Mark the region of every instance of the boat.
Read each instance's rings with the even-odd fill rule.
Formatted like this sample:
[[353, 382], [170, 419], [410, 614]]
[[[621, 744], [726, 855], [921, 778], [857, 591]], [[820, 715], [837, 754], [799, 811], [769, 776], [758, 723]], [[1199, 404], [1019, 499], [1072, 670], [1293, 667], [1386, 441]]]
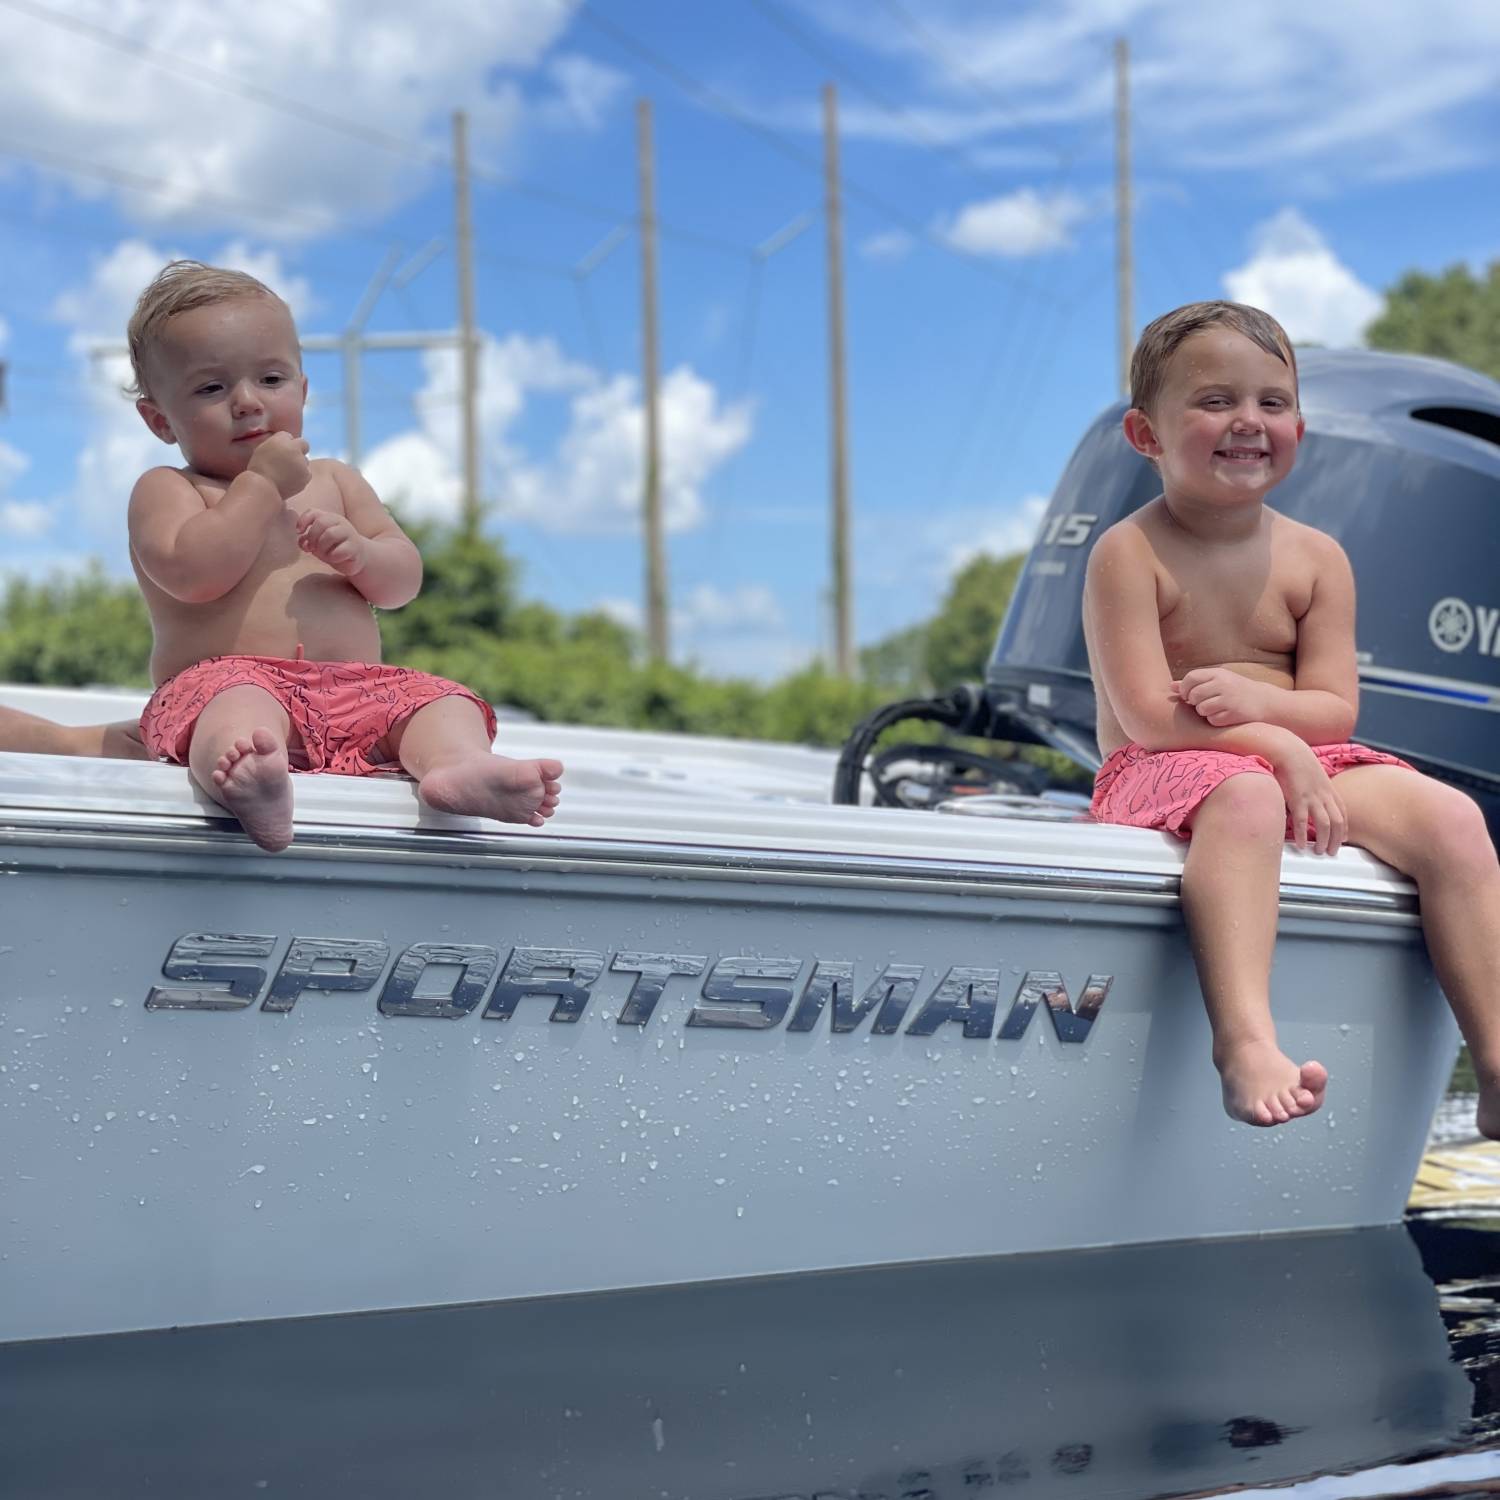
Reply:
[[[567, 765], [560, 815], [538, 832], [431, 814], [404, 778], [299, 778], [293, 847], [262, 853], [176, 767], [0, 754], [0, 1049], [1, 1342], [460, 1304], [830, 1270], [1385, 1226], [1399, 1221], [1458, 1040], [1424, 953], [1413, 885], [1360, 850], [1283, 856], [1273, 1000], [1283, 1047], [1330, 1068], [1328, 1103], [1313, 1118], [1260, 1132], [1225, 1117], [1178, 903], [1184, 845], [1160, 833], [1091, 824], [1077, 803], [1007, 755], [919, 744], [873, 753], [880, 730], [915, 715], [967, 734], [1053, 747], [1087, 769], [1099, 763], [1078, 608], [1088, 541], [1155, 491], [1111, 409], [1085, 434], [1043, 520], [982, 686], [882, 710], [841, 751], [506, 721], [507, 753], [559, 756]], [[1277, 502], [1343, 537], [1364, 588], [1359, 647], [1372, 739], [1472, 792], [1500, 819], [1500, 614], [1492, 517], [1500, 492], [1500, 384], [1441, 362], [1352, 350], [1302, 353], [1306, 454]], [[11, 687], [0, 701], [75, 724], [135, 715], [142, 695]]]
[[[1037, 799], [992, 818], [834, 804], [832, 751], [507, 722], [507, 752], [558, 755], [567, 765], [563, 811], [542, 831], [431, 814], [403, 778], [299, 777], [293, 847], [264, 854], [176, 766], [0, 754], [0, 1131], [3, 1135], [0, 1342], [521, 1299], [847, 1268], [1324, 1231], [1398, 1222], [1457, 1037], [1426, 960], [1411, 885], [1360, 851], [1284, 857], [1275, 995], [1283, 1044], [1330, 1067], [1329, 1101], [1317, 1117], [1267, 1132], [1225, 1117], [1177, 904], [1182, 846], [1157, 833], [1094, 825], [1061, 802]], [[128, 717], [141, 694], [5, 688], [0, 701], [70, 723]]]

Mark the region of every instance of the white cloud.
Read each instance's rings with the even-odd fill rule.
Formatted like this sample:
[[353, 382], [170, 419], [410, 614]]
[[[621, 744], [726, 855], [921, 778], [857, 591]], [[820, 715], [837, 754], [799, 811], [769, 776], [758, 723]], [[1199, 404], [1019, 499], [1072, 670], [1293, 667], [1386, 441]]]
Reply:
[[[1049, 152], [1049, 166], [1080, 151], [1098, 160], [1107, 154], [1114, 91], [1109, 47], [1117, 35], [1131, 36], [1133, 125], [1143, 153], [1165, 165], [1242, 169], [1259, 177], [1326, 174], [1338, 183], [1420, 174], [1496, 160], [1497, 140], [1489, 119], [1500, 40], [1500, 6], [1465, 0], [1434, 0], [1417, 7], [1400, 0], [1261, 0], [1252, 22], [1229, 35], [1221, 11], [1176, 0], [1110, 0], [1092, 4], [1029, 0], [1003, 5], [927, 5], [915, 26], [862, 0], [804, 0], [803, 16], [850, 46], [879, 55], [905, 71], [900, 112], [851, 98], [840, 105], [842, 135], [928, 150], [934, 141], [965, 149], [971, 163]], [[815, 103], [741, 104], [765, 121], [813, 135], [822, 127]]]
[[580, 54], [566, 53], [554, 57], [546, 67], [547, 77], [556, 89], [556, 96], [544, 104], [539, 112], [542, 119], [551, 124], [597, 130], [630, 82], [625, 75]]
[[[486, 340], [481, 361], [481, 419], [485, 490], [503, 516], [559, 532], [616, 534], [640, 528], [644, 420], [638, 381], [630, 375], [605, 375], [564, 355], [553, 339], [513, 334], [501, 341]], [[751, 425], [749, 403], [724, 404], [714, 386], [685, 366], [668, 373], [660, 388], [663, 518], [669, 532], [697, 526], [703, 515], [702, 489], [714, 471], [747, 441]], [[398, 483], [419, 507], [408, 513], [441, 520], [456, 517], [460, 487], [457, 479], [459, 442], [458, 361], [454, 351], [436, 351], [425, 357], [427, 381], [417, 402], [423, 429], [379, 446], [363, 465], [378, 491]], [[552, 454], [540, 457], [529, 450], [515, 428], [537, 397], [567, 400], [566, 427]]]
[[[670, 635], [673, 660], [693, 664], [711, 675], [769, 682], [809, 665], [819, 655], [815, 644], [796, 635], [787, 623], [780, 601], [767, 585], [751, 583], [722, 589], [710, 584], [697, 584], [678, 599], [670, 613]], [[644, 634], [644, 612], [638, 600], [616, 596], [598, 599], [592, 606], [629, 629]]]
[[1071, 231], [1089, 214], [1083, 198], [1065, 190], [1044, 195], [1027, 186], [1007, 195], [974, 202], [962, 208], [953, 219], [938, 224], [937, 230], [953, 247], [977, 255], [1018, 258], [1071, 247]]
[[[276, 240], [321, 233], [347, 222], [375, 220], [416, 189], [449, 149], [452, 109], [466, 108], [476, 152], [506, 153], [528, 111], [520, 78], [536, 68], [573, 19], [575, 0], [511, 0], [490, 6], [439, 0], [415, 8], [399, 0], [328, 0], [269, 11], [249, 0], [118, 0], [86, 7], [73, 27], [30, 14], [10, 16], [0, 57], [0, 136], [47, 142], [38, 169], [71, 180], [80, 196], [114, 195], [139, 222], [233, 225]], [[593, 127], [620, 89], [618, 74], [579, 56], [557, 58], [536, 115], [541, 123]], [[100, 164], [115, 181], [71, 176], [67, 159]], [[301, 105], [301, 112], [255, 94], [257, 90]], [[122, 38], [127, 53], [93, 33]], [[168, 192], [151, 190], [142, 179], [170, 184]]]
[[940, 554], [943, 573], [950, 578], [981, 554], [998, 558], [1029, 550], [1034, 543], [1041, 520], [1049, 503], [1049, 496], [1032, 494], [1001, 514], [983, 512], [946, 516], [926, 529], [926, 539], [933, 551]]
[[4, 490], [30, 466], [30, 459], [19, 450], [0, 439], [0, 490]]
[[897, 229], [872, 234], [859, 243], [858, 252], [863, 258], [883, 262], [894, 262], [904, 259], [911, 251], [915, 242], [911, 233]]
[[[89, 281], [62, 294], [53, 305], [52, 316], [72, 329], [71, 348], [84, 352], [96, 340], [123, 345], [127, 321], [141, 292], [167, 262], [183, 257], [182, 250], [162, 249], [146, 240], [134, 237], [121, 241], [92, 267]], [[297, 319], [304, 318], [315, 304], [308, 280], [287, 272], [277, 251], [252, 248], [246, 241], [235, 239], [208, 258], [215, 264], [249, 273], [262, 281], [286, 301]]]
[[362, 472], [384, 502], [392, 506], [404, 521], [452, 523], [460, 515], [463, 486], [459, 473], [444, 451], [426, 433], [411, 431], [384, 442], [363, 458]]
[[674, 621], [682, 630], [695, 634], [738, 632], [748, 630], [778, 630], [786, 623], [783, 612], [773, 591], [764, 584], [746, 584], [725, 590], [708, 583], [700, 583], [687, 591], [679, 608], [674, 611]]
[[892, 627], [932, 615], [953, 576], [980, 554], [999, 558], [1031, 549], [1049, 500], [1046, 495], [1032, 494], [1006, 504], [946, 509], [911, 525], [894, 526], [870, 520], [856, 527], [856, 571], [861, 599], [879, 597], [889, 600], [883, 611]]
[[43, 501], [0, 501], [0, 534], [22, 539], [33, 539], [46, 533], [50, 528], [54, 517], [53, 508]]
[[1278, 319], [1294, 341], [1313, 342], [1336, 347], [1359, 344], [1364, 330], [1383, 308], [1383, 299], [1340, 262], [1319, 231], [1290, 206], [1256, 229], [1250, 261], [1224, 275], [1224, 286], [1231, 299], [1260, 307]]
[[9, 326], [5, 319], [0, 318], [0, 352], [3, 352], [8, 342], [10, 333]]

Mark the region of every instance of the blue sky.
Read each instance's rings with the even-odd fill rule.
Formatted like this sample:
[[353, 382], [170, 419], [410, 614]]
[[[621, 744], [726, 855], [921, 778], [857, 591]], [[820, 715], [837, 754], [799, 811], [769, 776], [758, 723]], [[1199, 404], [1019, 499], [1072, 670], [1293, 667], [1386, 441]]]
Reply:
[[[0, 567], [31, 576], [99, 561], [125, 576], [124, 511], [134, 477], [149, 464], [174, 461], [119, 394], [120, 364], [91, 356], [94, 343], [118, 340], [137, 290], [173, 254], [244, 265], [288, 296], [305, 334], [339, 332], [388, 258], [397, 271], [368, 318], [370, 331], [451, 330], [456, 318], [450, 112], [470, 115], [488, 525], [524, 563], [524, 591], [558, 606], [639, 618], [640, 336], [634, 106], [652, 99], [657, 152], [663, 408], [674, 654], [718, 672], [774, 677], [827, 647], [829, 444], [819, 88], [838, 87], [844, 188], [857, 638], [865, 643], [932, 613], [954, 569], [974, 553], [1026, 546], [1041, 506], [1084, 427], [1115, 395], [1113, 39], [1131, 45], [1137, 324], [1181, 301], [1228, 294], [1270, 307], [1300, 340], [1353, 344], [1400, 273], [1500, 257], [1500, 7], [1466, 0], [1330, 0], [1205, 8], [1193, 0], [489, 0], [402, 0], [220, 0], [0, 0], [0, 356], [8, 366], [0, 433]], [[459, 488], [455, 357], [371, 352], [364, 363], [361, 463], [379, 489], [418, 516], [452, 516]], [[309, 355], [313, 451], [345, 453], [341, 366], [332, 355]]]

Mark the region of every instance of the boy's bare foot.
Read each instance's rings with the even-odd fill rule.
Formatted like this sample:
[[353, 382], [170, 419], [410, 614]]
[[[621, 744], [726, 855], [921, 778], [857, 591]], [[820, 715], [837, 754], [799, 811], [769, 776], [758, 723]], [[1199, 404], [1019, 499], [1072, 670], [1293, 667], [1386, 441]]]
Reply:
[[460, 815], [477, 816], [538, 827], [554, 814], [559, 798], [562, 763], [551, 759], [520, 761], [489, 752], [480, 752], [432, 770], [419, 783], [419, 799], [436, 810]]
[[293, 800], [286, 747], [269, 729], [256, 727], [248, 738], [240, 737], [220, 757], [213, 772], [213, 796], [235, 815], [248, 835], [260, 847], [272, 853], [284, 850], [293, 840]]
[[1272, 1043], [1251, 1041], [1215, 1051], [1215, 1062], [1221, 1076], [1224, 1106], [1230, 1117], [1258, 1126], [1273, 1126], [1313, 1113], [1322, 1105], [1328, 1077], [1325, 1067], [1312, 1060], [1298, 1067]]

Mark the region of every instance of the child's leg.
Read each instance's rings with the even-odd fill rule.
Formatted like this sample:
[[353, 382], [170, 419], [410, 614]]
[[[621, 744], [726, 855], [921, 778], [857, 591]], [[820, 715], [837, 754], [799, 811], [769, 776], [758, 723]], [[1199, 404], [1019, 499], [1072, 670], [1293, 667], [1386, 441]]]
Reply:
[[388, 738], [392, 750], [404, 769], [417, 780], [420, 799], [438, 811], [541, 826], [557, 807], [562, 764], [554, 759], [517, 760], [492, 753], [482, 712], [471, 700], [449, 695], [426, 704], [392, 729]]
[[292, 797], [287, 750], [290, 720], [278, 700], [263, 688], [243, 683], [215, 694], [196, 720], [189, 748], [189, 768], [195, 780], [207, 795], [234, 814], [254, 843], [273, 853], [288, 847], [292, 838]]
[[1335, 786], [1348, 814], [1348, 839], [1411, 877], [1418, 886], [1424, 934], [1437, 977], [1471, 1051], [1481, 1091], [1476, 1122], [1482, 1134], [1500, 1140], [1500, 864], [1482, 815], [1473, 801], [1457, 789], [1397, 766], [1356, 767], [1337, 776]]
[[1328, 1074], [1318, 1062], [1294, 1063], [1277, 1046], [1270, 1004], [1269, 981], [1277, 918], [1280, 867], [1285, 835], [1286, 807], [1278, 782], [1266, 775], [1240, 774], [1223, 781], [1195, 811], [1190, 825], [1192, 834], [1182, 881], [1183, 912], [1214, 1039], [1212, 1056], [1221, 1076], [1225, 1108], [1232, 1117], [1265, 1127], [1313, 1112], [1321, 1105]]

